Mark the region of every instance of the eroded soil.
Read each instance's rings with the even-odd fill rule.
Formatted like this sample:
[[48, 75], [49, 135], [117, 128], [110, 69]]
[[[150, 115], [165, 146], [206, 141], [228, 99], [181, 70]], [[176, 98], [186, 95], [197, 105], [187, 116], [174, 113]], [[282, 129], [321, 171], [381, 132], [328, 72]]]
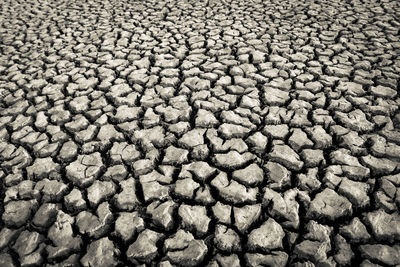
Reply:
[[286, 266], [400, 266], [400, 101], [399, 94], [400, 60], [400, 1], [390, 1], [317, 1], [126, 1], [2, 0], [0, 4], [0, 218], [0, 266]]

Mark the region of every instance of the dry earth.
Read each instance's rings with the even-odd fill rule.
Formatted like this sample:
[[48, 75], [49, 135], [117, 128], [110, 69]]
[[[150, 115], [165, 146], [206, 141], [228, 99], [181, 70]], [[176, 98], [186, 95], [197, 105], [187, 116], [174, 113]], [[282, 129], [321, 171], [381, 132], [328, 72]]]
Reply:
[[394, 0], [228, 1], [218, 0], [200, 1], [56, 0], [1, 0], [0, 5], [0, 230], [0, 266], [274, 266], [400, 266], [400, 97], [400, 2]]

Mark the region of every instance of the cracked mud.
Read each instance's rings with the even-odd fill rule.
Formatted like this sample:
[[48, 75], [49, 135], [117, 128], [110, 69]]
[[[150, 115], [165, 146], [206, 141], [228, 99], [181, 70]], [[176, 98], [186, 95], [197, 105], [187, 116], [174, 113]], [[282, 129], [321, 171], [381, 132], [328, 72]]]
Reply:
[[230, 1], [218, 0], [196, 1], [130, 1], [98, 0], [76, 1], [2, 0], [0, 8], [0, 266], [222, 266], [400, 266], [400, 2], [393, 0]]

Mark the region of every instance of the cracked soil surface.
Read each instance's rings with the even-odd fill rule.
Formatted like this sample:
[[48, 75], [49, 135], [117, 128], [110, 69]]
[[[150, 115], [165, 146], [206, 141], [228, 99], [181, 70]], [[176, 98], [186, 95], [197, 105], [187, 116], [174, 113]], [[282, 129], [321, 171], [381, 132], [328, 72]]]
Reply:
[[200, 1], [56, 0], [1, 0], [0, 8], [0, 266], [222, 266], [400, 266], [400, 2], [395, 0], [303, 0], [269, 1], [215, 0]]

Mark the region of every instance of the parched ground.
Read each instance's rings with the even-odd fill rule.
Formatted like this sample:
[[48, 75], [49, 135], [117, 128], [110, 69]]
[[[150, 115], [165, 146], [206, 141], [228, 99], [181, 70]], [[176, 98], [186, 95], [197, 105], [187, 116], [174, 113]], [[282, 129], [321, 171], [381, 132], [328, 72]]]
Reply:
[[400, 0], [229, 1], [217, 0], [202, 1], [53, 0], [1, 0], [0, 9], [0, 266], [216, 266], [400, 266]]

